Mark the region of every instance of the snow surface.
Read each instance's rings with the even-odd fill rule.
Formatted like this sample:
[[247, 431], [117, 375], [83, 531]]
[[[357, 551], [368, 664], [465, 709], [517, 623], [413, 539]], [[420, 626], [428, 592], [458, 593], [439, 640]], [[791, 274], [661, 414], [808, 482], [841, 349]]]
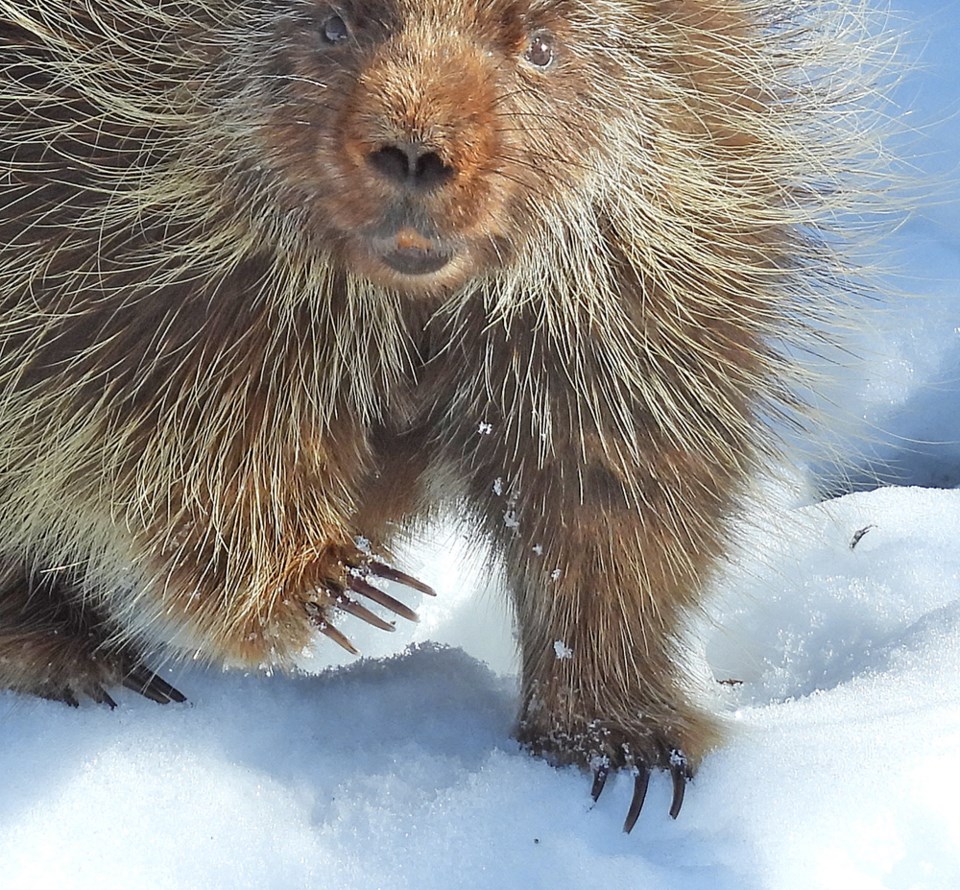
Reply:
[[730, 888], [960, 888], [960, 489], [960, 434], [960, 185], [959, 8], [944, 2], [901, 1], [921, 63], [899, 88], [899, 104], [916, 119], [918, 164], [946, 182], [896, 235], [893, 245], [909, 297], [890, 301], [887, 318], [864, 343], [870, 366], [845, 389], [842, 405], [874, 432], [871, 468], [850, 458], [850, 488], [865, 488], [878, 460], [888, 477], [907, 486], [859, 492], [792, 510], [767, 509], [745, 533], [743, 547], [718, 592], [716, 620], [704, 630], [705, 659], [730, 719], [731, 742], [708, 758], [689, 790], [679, 821], [668, 819], [669, 782], [656, 775], [633, 835], [621, 834], [631, 783], [613, 776], [598, 804], [591, 805], [586, 777], [573, 770], [557, 771], [523, 753], [509, 736], [516, 706], [516, 665], [507, 609], [485, 578], [481, 560], [448, 528], [408, 556], [404, 567], [437, 586], [439, 597], [420, 603], [422, 622], [387, 635], [359, 626], [351, 634], [367, 655], [353, 662], [320, 643], [305, 664], [315, 675], [266, 677], [182, 667], [169, 675], [191, 702], [163, 707], [121, 692], [116, 712], [90, 705], [75, 709], [0, 693], [0, 887], [5, 888], [469, 888]]

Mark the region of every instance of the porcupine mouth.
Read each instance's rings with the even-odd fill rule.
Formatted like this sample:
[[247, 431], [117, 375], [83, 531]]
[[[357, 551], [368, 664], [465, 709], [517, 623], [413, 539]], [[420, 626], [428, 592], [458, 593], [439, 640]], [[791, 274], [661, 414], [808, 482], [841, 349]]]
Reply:
[[446, 266], [451, 257], [451, 253], [445, 252], [418, 250], [414, 248], [401, 248], [381, 256], [381, 260], [389, 267], [395, 271], [409, 275], [422, 275], [434, 273]]
[[392, 270], [405, 275], [416, 276], [428, 275], [439, 271], [445, 267], [453, 257], [453, 251], [447, 247], [423, 236], [413, 230], [405, 229], [389, 237], [375, 237], [372, 241], [373, 254], [386, 266]]

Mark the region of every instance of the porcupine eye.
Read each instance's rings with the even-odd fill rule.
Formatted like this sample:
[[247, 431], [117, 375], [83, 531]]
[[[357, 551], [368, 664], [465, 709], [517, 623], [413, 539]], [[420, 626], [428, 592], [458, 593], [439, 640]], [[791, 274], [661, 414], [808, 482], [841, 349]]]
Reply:
[[538, 31], [531, 36], [524, 54], [524, 59], [530, 64], [539, 68], [546, 68], [551, 64], [554, 58], [554, 42], [553, 35], [546, 31]]
[[344, 42], [349, 36], [349, 30], [345, 21], [341, 15], [334, 13], [327, 17], [324, 21], [321, 27], [321, 33], [325, 42], [331, 45], [335, 45]]

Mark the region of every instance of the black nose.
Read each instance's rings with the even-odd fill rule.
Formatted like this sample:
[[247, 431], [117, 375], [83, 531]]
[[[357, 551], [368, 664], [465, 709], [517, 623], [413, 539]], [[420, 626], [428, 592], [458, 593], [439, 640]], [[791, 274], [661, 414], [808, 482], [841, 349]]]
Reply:
[[436, 151], [429, 149], [417, 142], [401, 142], [384, 146], [368, 154], [368, 163], [384, 177], [397, 184], [413, 189], [427, 191], [440, 187], [454, 176], [454, 168], [446, 164]]

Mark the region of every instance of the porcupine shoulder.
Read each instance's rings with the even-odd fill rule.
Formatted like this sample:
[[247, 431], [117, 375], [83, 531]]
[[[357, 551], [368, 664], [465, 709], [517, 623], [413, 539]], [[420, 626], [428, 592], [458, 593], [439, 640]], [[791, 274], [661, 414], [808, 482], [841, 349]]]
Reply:
[[717, 719], [692, 701], [680, 651], [681, 636], [728, 544], [730, 518], [770, 441], [768, 417], [790, 409], [789, 362], [776, 343], [797, 343], [830, 301], [827, 286], [843, 279], [842, 237], [829, 223], [855, 205], [864, 140], [845, 96], [857, 93], [850, 74], [869, 52], [856, 5], [744, 0], [237, 0], [118, 0], [102, 8], [59, 0], [0, 1], [0, 554], [0, 685], [49, 697], [111, 701], [107, 687], [121, 681], [159, 700], [182, 697], [145, 666], [154, 653], [184, 649], [221, 664], [288, 664], [316, 627], [350, 649], [335, 623], [339, 609], [387, 627], [357, 596], [410, 618], [411, 612], [371, 583], [371, 574], [418, 583], [356, 548], [362, 533], [382, 552], [395, 529], [422, 519], [442, 478], [502, 556], [516, 609], [522, 659], [521, 741], [553, 762], [595, 768], [597, 795], [609, 768], [636, 768], [632, 828], [651, 767], [671, 771], [678, 811], [686, 778], [721, 735]]

